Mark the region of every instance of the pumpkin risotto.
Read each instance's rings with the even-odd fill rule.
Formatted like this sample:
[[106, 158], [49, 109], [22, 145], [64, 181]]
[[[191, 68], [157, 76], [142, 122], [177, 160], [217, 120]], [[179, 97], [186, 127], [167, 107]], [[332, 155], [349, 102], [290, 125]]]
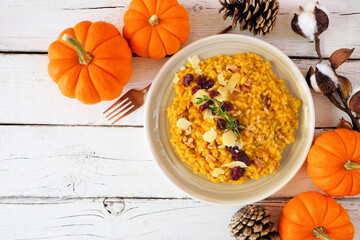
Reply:
[[174, 86], [176, 93], [173, 103], [168, 109], [168, 116], [170, 123], [171, 142], [180, 158], [193, 168], [193, 172], [205, 175], [214, 183], [229, 182], [236, 184], [242, 184], [250, 178], [255, 179], [275, 172], [280, 164], [281, 154], [285, 146], [295, 141], [293, 134], [298, 125], [297, 116], [301, 104], [299, 100], [289, 94], [282, 79], [278, 79], [271, 69], [271, 63], [262, 61], [261, 57], [252, 53], [237, 54], [232, 57], [220, 55], [201, 61], [196, 55], [188, 59], [187, 65], [174, 75]]

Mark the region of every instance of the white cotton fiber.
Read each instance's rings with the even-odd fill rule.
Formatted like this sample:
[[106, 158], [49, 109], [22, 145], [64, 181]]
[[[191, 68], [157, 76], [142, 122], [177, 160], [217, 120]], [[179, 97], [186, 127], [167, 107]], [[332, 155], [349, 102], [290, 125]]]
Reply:
[[304, 34], [312, 41], [314, 41], [315, 36], [314, 35], [317, 31], [317, 25], [314, 14], [309, 12], [302, 12], [298, 18], [298, 24]]
[[316, 67], [321, 73], [327, 76], [334, 82], [337, 87], [339, 83], [334, 71], [330, 65], [326, 62], [322, 62], [318, 64], [317, 63]]
[[306, 3], [302, 6], [305, 12], [313, 12], [315, 8], [315, 5], [317, 5], [315, 0], [310, 0], [306, 2], [304, 2]]
[[313, 74], [310, 78], [311, 86], [313, 89], [315, 91], [319, 93], [322, 93], [318, 86], [316, 81], [315, 74]]

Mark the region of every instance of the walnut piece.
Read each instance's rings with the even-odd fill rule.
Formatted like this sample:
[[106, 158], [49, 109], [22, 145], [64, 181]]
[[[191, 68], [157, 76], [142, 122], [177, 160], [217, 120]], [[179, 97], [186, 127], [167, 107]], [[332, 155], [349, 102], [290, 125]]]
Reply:
[[245, 85], [241, 85], [240, 88], [241, 91], [245, 93], [250, 92], [250, 87]]
[[276, 131], [278, 132], [275, 132], [275, 138], [276, 140], [280, 139], [284, 139], [284, 136], [280, 131]]
[[191, 134], [192, 130], [191, 126], [186, 130], [185, 131], [185, 135], [187, 136]]
[[226, 66], [226, 70], [229, 70], [234, 73], [234, 72], [238, 72], [240, 69], [234, 64], [227, 64]]
[[216, 158], [214, 156], [210, 155], [206, 155], [205, 160], [208, 162], [215, 162], [216, 160]]
[[266, 137], [265, 134], [262, 134], [258, 136], [258, 140], [259, 142], [263, 142], [264, 141]]
[[256, 130], [256, 126], [255, 126], [251, 124], [247, 126], [246, 129], [246, 130], [251, 131], [255, 131]]
[[244, 83], [244, 85], [250, 88], [251, 88], [252, 84], [252, 82], [249, 78], [247, 81], [247, 82]]
[[242, 114], [241, 110], [236, 110], [238, 111], [234, 111], [236, 112], [232, 114], [233, 117], [237, 117], [241, 116], [241, 112]]
[[256, 158], [255, 161], [255, 163], [257, 166], [262, 168], [266, 166], [266, 164], [262, 159], [258, 158]]
[[216, 146], [214, 143], [209, 143], [211, 144], [208, 144], [207, 148], [211, 150], [217, 147]]
[[195, 144], [194, 146], [193, 142], [194, 141], [193, 138], [189, 138], [185, 136], [184, 136], [182, 140], [185, 145], [191, 148], [195, 148]]

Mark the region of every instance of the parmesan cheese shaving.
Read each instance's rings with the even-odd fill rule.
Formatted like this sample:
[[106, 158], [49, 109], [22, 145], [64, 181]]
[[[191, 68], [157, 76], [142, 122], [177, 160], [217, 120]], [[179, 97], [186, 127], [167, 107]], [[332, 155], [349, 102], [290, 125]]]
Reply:
[[177, 127], [182, 130], [184, 130], [184, 131], [188, 129], [193, 123], [183, 118], [179, 118], [177, 122]]
[[223, 140], [223, 144], [227, 146], [235, 146], [235, 145], [237, 138], [234, 132], [232, 131], [229, 131], [225, 132], [222, 136]]
[[227, 83], [227, 79], [226, 81], [223, 74], [223, 72], [222, 72], [218, 74], [217, 78], [219, 82], [219, 84], [224, 85], [224, 87]]
[[193, 101], [196, 102], [196, 98], [203, 98], [204, 95], [209, 97], [209, 93], [201, 89], [199, 90], [194, 94], [194, 98]]
[[220, 95], [215, 98], [220, 102], [221, 102], [225, 101], [227, 97], [222, 95]]
[[234, 161], [228, 164], [224, 164], [220, 166], [222, 167], [232, 168], [237, 167], [246, 168], [247, 166], [244, 162], [238, 161]]
[[219, 168], [215, 168], [212, 172], [212, 174], [211, 172], [212, 176], [216, 178], [220, 175], [225, 173], [224, 170], [223, 170]]
[[200, 75], [202, 74], [202, 70], [198, 67], [197, 67], [194, 72], [195, 74]]
[[217, 91], [223, 96], [227, 96], [227, 89], [224, 87], [219, 87]]
[[202, 118], [207, 119], [208, 118], [213, 119], [215, 117], [212, 113], [210, 109], [206, 109], [204, 113], [204, 117]]
[[195, 55], [193, 56], [188, 58], [188, 60], [192, 67], [195, 69], [199, 66], [200, 60], [198, 56], [199, 55]]
[[235, 143], [235, 147], [236, 146], [240, 149], [242, 149], [244, 144], [241, 138], [240, 138], [238, 142]]
[[180, 80], [176, 72], [173, 79], [173, 83], [175, 84]]
[[240, 80], [240, 75], [239, 73], [235, 73], [230, 79], [228, 83], [225, 87], [228, 92], [232, 93], [234, 91], [237, 84]]
[[208, 142], [211, 143], [215, 140], [217, 136], [217, 133], [212, 127], [209, 131], [205, 132], [204, 136], [203, 134], [203, 139]]

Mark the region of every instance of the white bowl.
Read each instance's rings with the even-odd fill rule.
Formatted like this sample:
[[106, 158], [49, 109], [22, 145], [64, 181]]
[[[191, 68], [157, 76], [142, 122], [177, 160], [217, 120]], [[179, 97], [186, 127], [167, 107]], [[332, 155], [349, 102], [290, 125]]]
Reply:
[[[305, 160], [313, 139], [315, 119], [313, 101], [309, 89], [303, 76], [295, 64], [281, 51], [268, 43], [252, 37], [232, 34], [226, 34], [207, 37], [194, 42], [181, 50], [169, 59], [160, 70], [154, 80], [146, 100], [145, 113], [145, 128], [147, 141], [154, 160], [169, 180], [186, 193], [194, 198], [207, 202], [225, 205], [237, 205], [248, 204], [259, 201], [268, 197], [276, 192], [289, 182], [296, 174]], [[169, 132], [170, 124], [167, 115], [167, 109], [172, 103], [175, 93], [172, 80], [175, 72], [178, 72], [180, 67], [186, 64], [188, 57], [198, 54], [200, 59], [206, 59], [220, 54], [225, 55], [233, 55], [237, 53], [243, 53], [248, 52], [257, 53], [264, 60], [270, 61], [274, 73], [284, 80], [289, 93], [301, 100], [301, 106], [298, 117], [299, 126], [295, 133], [295, 142], [287, 146], [283, 152], [279, 169], [274, 173], [256, 180], [250, 180], [241, 185], [233, 185], [229, 183], [216, 184], [208, 180], [206, 176], [195, 174], [189, 166], [179, 158], [170, 142], [171, 136]]]

